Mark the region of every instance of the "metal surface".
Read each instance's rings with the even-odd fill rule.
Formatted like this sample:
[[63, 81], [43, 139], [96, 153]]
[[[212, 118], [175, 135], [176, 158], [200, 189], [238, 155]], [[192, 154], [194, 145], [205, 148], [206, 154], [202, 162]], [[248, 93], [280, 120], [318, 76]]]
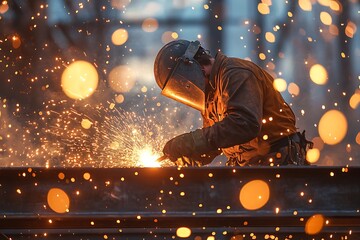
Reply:
[[[324, 167], [305, 167], [215, 168], [129, 168], [109, 169], [103, 168], [73, 168], [69, 169], [57, 168], [48, 169], [42, 168], [0, 168], [0, 239], [14, 238], [81, 239], [167, 239], [180, 239], [176, 235], [177, 228], [184, 227], [191, 229], [191, 240], [198, 236], [205, 240], [210, 235], [218, 239], [255, 239], [263, 239], [275, 236], [281, 239], [342, 239], [360, 239], [360, 186], [359, 182], [360, 168]], [[268, 184], [270, 191], [270, 198], [264, 206], [256, 210], [246, 210], [239, 199], [239, 194], [244, 185], [253, 180], [262, 180]], [[70, 203], [67, 212], [57, 213], [51, 208], [47, 199], [49, 191], [54, 188], [62, 189], [67, 195]], [[305, 224], [310, 217], [317, 214], [322, 214], [326, 220], [324, 228], [317, 235], [307, 235], [304, 230]]]

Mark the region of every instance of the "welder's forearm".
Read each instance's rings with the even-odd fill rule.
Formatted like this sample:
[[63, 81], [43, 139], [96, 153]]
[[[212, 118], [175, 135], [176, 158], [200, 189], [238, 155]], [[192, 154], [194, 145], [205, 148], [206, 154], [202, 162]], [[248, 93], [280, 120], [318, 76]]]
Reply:
[[[225, 148], [230, 147], [248, 142], [253, 139], [257, 137], [260, 131], [261, 126], [261, 122], [257, 119], [251, 118], [243, 119], [239, 119], [239, 117], [229, 116], [222, 121], [216, 123], [212, 126], [203, 129], [203, 133], [206, 139], [208, 139], [209, 145], [216, 149], [217, 148]], [[245, 116], [240, 118], [246, 118]]]

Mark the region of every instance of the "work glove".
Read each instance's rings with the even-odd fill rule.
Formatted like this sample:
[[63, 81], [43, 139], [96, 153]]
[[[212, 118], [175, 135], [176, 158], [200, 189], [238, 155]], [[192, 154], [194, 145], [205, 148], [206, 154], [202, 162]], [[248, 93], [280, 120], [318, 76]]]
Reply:
[[176, 166], [187, 167], [199, 167], [203, 165], [201, 162], [194, 159], [183, 156], [182, 157], [178, 157], [177, 159], [174, 158], [170, 159], [171, 161], [175, 163]]
[[[204, 164], [200, 156], [209, 152], [213, 150], [214, 148], [207, 140], [203, 134], [203, 130], [199, 129], [198, 130], [188, 133], [183, 134], [173, 138], [166, 143], [163, 149], [163, 153], [173, 162], [178, 166], [200, 166]], [[205, 162], [209, 164], [209, 161]]]

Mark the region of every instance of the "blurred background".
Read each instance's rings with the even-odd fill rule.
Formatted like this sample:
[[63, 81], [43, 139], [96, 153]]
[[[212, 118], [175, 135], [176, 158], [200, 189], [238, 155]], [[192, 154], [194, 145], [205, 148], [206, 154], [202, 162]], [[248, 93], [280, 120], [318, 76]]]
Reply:
[[[360, 36], [358, 27], [360, 22], [360, 4], [358, 0], [266, 0], [258, 1], [236, 0], [213, 1], [197, 0], [108, 0], [104, 1], [86, 0], [41, 0], [33, 1], [11, 0], [0, 0], [0, 166], [82, 166], [111, 167], [143, 166], [138, 159], [138, 150], [147, 149], [153, 154], [161, 152], [162, 145], [173, 136], [202, 127], [202, 121], [198, 112], [162, 96], [153, 76], [153, 63], [158, 50], [167, 42], [177, 39], [199, 40], [214, 56], [218, 50], [229, 56], [243, 58], [254, 62], [264, 68], [275, 78], [274, 86], [292, 107], [297, 118], [297, 126], [301, 132], [305, 130], [308, 139], [314, 142], [315, 148], [309, 152], [308, 158], [316, 165], [331, 166], [360, 165], [360, 88]], [[211, 166], [224, 166], [224, 157], [219, 156]]]

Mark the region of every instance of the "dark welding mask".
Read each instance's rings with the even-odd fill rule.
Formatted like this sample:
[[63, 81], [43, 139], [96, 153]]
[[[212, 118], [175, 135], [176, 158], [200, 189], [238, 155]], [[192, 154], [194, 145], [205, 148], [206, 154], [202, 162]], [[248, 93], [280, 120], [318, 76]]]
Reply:
[[176, 40], [165, 45], [159, 52], [155, 60], [154, 67], [154, 73], [157, 83], [162, 90], [162, 94], [170, 98], [194, 108], [204, 113], [205, 109], [205, 77], [202, 71], [201, 66], [194, 58], [195, 55], [200, 47], [199, 41], [194, 41], [192, 42], [184, 40]]

